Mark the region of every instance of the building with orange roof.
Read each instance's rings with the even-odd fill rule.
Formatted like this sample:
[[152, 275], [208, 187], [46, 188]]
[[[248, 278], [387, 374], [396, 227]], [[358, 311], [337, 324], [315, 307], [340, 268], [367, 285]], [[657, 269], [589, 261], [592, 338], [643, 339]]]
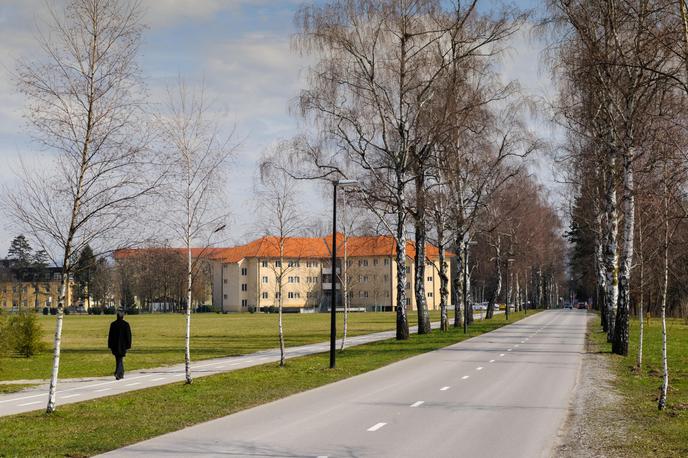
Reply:
[[[281, 293], [284, 308], [288, 311], [329, 311], [332, 287], [331, 250], [331, 237], [318, 238], [292, 237], [282, 239], [272, 236], [266, 236], [244, 245], [226, 248], [217, 248], [208, 253], [212, 267], [213, 304], [228, 312], [241, 312], [276, 307]], [[396, 303], [397, 289], [396, 246], [391, 236], [353, 236], [346, 239], [337, 233], [338, 277], [335, 282], [338, 307], [342, 304], [342, 283], [352, 309], [372, 311], [392, 311]], [[437, 247], [428, 244], [426, 248], [427, 263], [425, 283], [426, 299], [429, 309], [439, 309], [440, 298], [439, 253]], [[407, 243], [407, 305], [411, 311], [416, 308], [414, 292], [414, 265], [415, 247], [412, 242]], [[447, 259], [447, 274], [451, 279], [450, 264]]]

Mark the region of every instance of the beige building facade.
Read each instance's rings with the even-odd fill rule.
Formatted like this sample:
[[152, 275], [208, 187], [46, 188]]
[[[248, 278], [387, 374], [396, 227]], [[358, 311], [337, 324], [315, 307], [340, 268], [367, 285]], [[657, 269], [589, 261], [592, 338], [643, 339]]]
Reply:
[[[280, 241], [277, 237], [264, 237], [242, 246], [213, 250], [211, 263], [212, 267], [213, 304], [228, 312], [240, 312], [270, 309], [278, 306], [280, 297], [285, 310], [293, 312], [330, 310], [332, 283], [331, 254], [331, 238], [286, 238]], [[397, 293], [397, 268], [395, 260], [396, 252], [393, 238], [384, 236], [344, 237], [338, 234], [337, 247], [337, 273], [335, 284], [337, 307], [343, 307], [343, 295], [348, 296], [348, 306], [355, 310], [378, 311], [392, 311], [396, 303]], [[425, 278], [426, 301], [430, 310], [440, 309], [440, 285], [438, 249], [428, 244]], [[406, 303], [410, 310], [416, 310], [414, 290], [415, 275], [413, 259], [416, 249], [410, 242], [407, 246], [407, 276]], [[447, 275], [451, 279], [449, 258], [447, 261]]]

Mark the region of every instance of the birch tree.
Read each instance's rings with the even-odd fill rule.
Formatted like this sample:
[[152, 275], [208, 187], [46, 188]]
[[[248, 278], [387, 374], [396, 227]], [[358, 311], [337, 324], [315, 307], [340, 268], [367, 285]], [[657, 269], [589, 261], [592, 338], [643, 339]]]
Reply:
[[[203, 250], [209, 246], [214, 234], [225, 228], [227, 213], [223, 193], [225, 173], [228, 160], [234, 149], [231, 139], [231, 134], [223, 135], [207, 101], [204, 86], [197, 90], [190, 90], [180, 77], [176, 86], [168, 87], [165, 111], [158, 115], [162, 154], [164, 159], [161, 163], [165, 177], [164, 208], [165, 214], [160, 217], [167, 225], [175, 240], [181, 241], [186, 251], [185, 366], [185, 378], [187, 385], [192, 383], [190, 346], [193, 279], [203, 265]], [[191, 249], [195, 246], [201, 246], [201, 250], [194, 256]]]
[[40, 53], [33, 58], [18, 62], [16, 76], [17, 86], [28, 102], [27, 119], [39, 144], [44, 147], [54, 167], [43, 167], [42, 171], [32, 171], [28, 164], [22, 167], [19, 187], [6, 193], [4, 203], [18, 224], [50, 254], [54, 262], [61, 266], [61, 280], [56, 319], [47, 413], [55, 410], [65, 298], [76, 254], [89, 244], [103, 252], [115, 247], [133, 235], [137, 208], [141, 198], [157, 185], [149, 168], [141, 112], [143, 93], [136, 60], [143, 27], [141, 23], [142, 14], [137, 2], [98, 0], [69, 0], [63, 10], [48, 8], [49, 18], [38, 30]]
[[[288, 279], [288, 275], [300, 261], [301, 253], [294, 253], [292, 249], [287, 256], [286, 252], [288, 240], [297, 235], [303, 227], [302, 221], [297, 204], [297, 195], [294, 181], [286, 174], [275, 168], [267, 161], [263, 161], [260, 168], [261, 188], [259, 192], [263, 214], [263, 222], [267, 235], [267, 239], [278, 254], [277, 260], [270, 264], [275, 280], [275, 300], [278, 311], [278, 336], [280, 352], [280, 367], [285, 367], [285, 347], [283, 321], [283, 308], [285, 288]], [[333, 267], [332, 293], [334, 294], [334, 271]]]

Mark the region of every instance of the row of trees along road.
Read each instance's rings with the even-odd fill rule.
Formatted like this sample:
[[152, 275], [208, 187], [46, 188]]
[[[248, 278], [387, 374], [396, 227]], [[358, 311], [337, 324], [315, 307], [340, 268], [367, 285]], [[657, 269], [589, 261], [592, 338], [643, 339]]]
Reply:
[[685, 250], [680, 242], [686, 234], [686, 201], [685, 194], [688, 142], [688, 16], [685, 0], [549, 0], [549, 25], [555, 36], [551, 57], [556, 77], [560, 84], [560, 95], [555, 107], [558, 121], [567, 129], [569, 147], [564, 156], [569, 181], [574, 192], [570, 238], [574, 245], [572, 268], [580, 295], [593, 296], [601, 311], [602, 323], [615, 354], [628, 355], [629, 337], [629, 316], [634, 303], [641, 325], [637, 365], [642, 366], [643, 314], [645, 310], [661, 314], [663, 330], [663, 381], [658, 407], [665, 408], [668, 387], [668, 366], [666, 358], [666, 309], [678, 314], [679, 306], [686, 301], [685, 278]]
[[457, 250], [460, 269], [467, 264], [462, 248], [482, 230], [497, 231], [498, 227], [482, 228], [480, 221], [489, 214], [494, 195], [518, 177], [525, 180], [524, 158], [541, 145], [522, 124], [523, 100], [515, 83], [502, 83], [495, 69], [508, 42], [528, 18], [513, 8], [490, 14], [479, 14], [476, 2], [444, 2], [437, 0], [390, 0], [366, 1], [338, 0], [315, 6], [304, 6], [296, 16], [300, 30], [294, 38], [294, 47], [315, 60], [296, 105], [296, 110], [306, 123], [307, 131], [282, 145], [262, 163], [297, 179], [356, 179], [358, 192], [351, 194], [350, 202], [373, 212], [395, 243], [397, 273], [396, 316], [397, 339], [408, 339], [406, 247], [408, 230], [411, 226], [415, 239], [415, 292], [420, 333], [428, 333], [430, 324], [424, 288], [426, 242], [435, 241], [440, 251], [442, 329], [449, 328], [447, 306], [455, 304], [454, 327], [462, 324], [463, 275], [456, 275], [451, 302], [448, 296], [447, 248]]
[[[66, 291], [79, 254], [89, 245], [96, 256], [124, 247], [164, 238], [163, 242], [182, 243], [187, 249], [187, 304], [191, 304], [193, 274], [200, 265], [192, 260], [191, 247], [196, 242], [206, 246], [210, 236], [222, 228], [223, 215], [215, 206], [223, 166], [232, 149], [227, 136], [219, 135], [216, 123], [208, 121], [204, 91], [191, 91], [182, 83], [169, 91], [169, 99], [160, 113], [151, 113], [137, 59], [143, 30], [141, 4], [135, 1], [69, 0], [62, 11], [50, 8], [47, 20], [41, 24], [38, 37], [41, 52], [29, 60], [18, 62], [15, 76], [19, 89], [28, 101], [27, 118], [37, 141], [53, 155], [55, 167], [33, 168], [30, 163], [22, 167], [20, 185], [4, 194], [4, 207], [20, 229], [36, 241], [63, 270], [57, 310], [53, 361], [47, 411], [54, 411], [60, 358], [60, 347]], [[187, 306], [186, 381], [191, 384], [189, 346], [190, 310]], [[146, 216], [158, 217], [145, 225]]]

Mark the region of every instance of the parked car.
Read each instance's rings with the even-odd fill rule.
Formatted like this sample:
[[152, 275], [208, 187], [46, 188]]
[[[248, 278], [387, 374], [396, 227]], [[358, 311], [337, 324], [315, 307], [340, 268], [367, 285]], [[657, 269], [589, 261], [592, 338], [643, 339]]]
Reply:
[[570, 302], [564, 302], [564, 309], [573, 309], [572, 303]]

